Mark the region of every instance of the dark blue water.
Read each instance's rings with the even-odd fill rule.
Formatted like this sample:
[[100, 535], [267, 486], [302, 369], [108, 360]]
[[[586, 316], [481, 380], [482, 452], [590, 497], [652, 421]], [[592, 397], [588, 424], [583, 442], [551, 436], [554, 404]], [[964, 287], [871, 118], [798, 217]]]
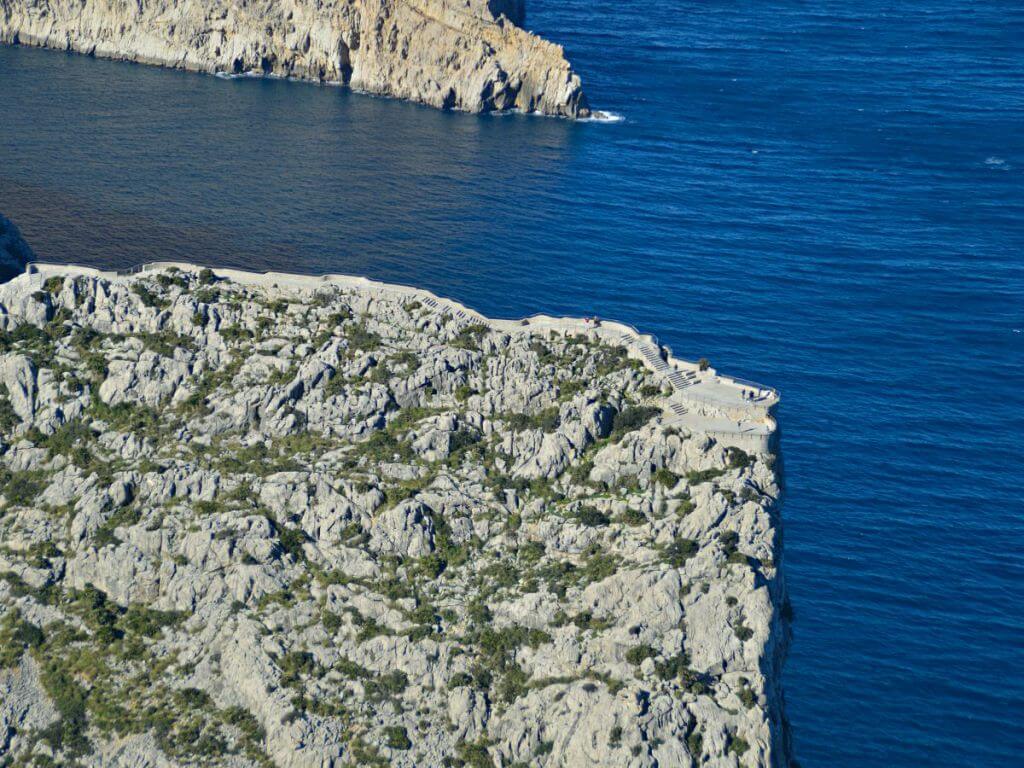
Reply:
[[785, 682], [798, 757], [804, 766], [1020, 766], [1024, 749], [1024, 361], [1024, 12], [1005, 1], [666, 3], [531, 0], [530, 27], [566, 45], [596, 106], [625, 116], [614, 126], [536, 118], [453, 115], [319, 87], [277, 82], [229, 81], [24, 49], [0, 49], [0, 209], [18, 222], [42, 258], [121, 266], [156, 257], [309, 272], [351, 272], [427, 286], [498, 316], [550, 311], [612, 315], [654, 332], [681, 353], [781, 388], [787, 482], [786, 565], [798, 620]]

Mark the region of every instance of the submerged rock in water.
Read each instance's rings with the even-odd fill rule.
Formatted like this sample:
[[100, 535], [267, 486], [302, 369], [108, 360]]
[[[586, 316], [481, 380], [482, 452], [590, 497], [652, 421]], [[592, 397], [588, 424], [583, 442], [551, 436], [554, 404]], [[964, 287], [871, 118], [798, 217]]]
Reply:
[[249, 281], [204, 270], [163, 268], [123, 277], [70, 268], [43, 267], [0, 286], [0, 708], [0, 762], [46, 753], [55, 764], [281, 766], [718, 766], [775, 766], [788, 762], [780, 674], [787, 641], [778, 514], [780, 483], [772, 453], [750, 455], [672, 424], [654, 373], [627, 350], [599, 337], [463, 316], [425, 294], [345, 281], [292, 280], [282, 274]]
[[0, 7], [0, 41], [43, 46], [104, 57], [228, 75], [257, 74], [344, 84], [361, 91], [407, 99], [442, 108], [470, 111], [517, 110], [569, 117], [585, 117], [591, 114], [579, 80], [566, 60], [563, 49], [519, 28], [525, 15], [524, 0], [344, 0], [231, 3], [220, 0], [163, 0], [142, 4], [105, 1], [82, 3], [65, 0], [14, 0]]

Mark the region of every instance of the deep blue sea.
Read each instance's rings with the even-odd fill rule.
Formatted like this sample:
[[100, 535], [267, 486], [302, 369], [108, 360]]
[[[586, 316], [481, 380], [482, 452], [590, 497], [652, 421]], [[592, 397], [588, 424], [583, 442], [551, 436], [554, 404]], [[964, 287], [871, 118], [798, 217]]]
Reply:
[[786, 475], [785, 564], [796, 614], [795, 638], [784, 680], [797, 755], [803, 766], [1024, 766], [1024, 174], [1024, 12], [1019, 2], [956, 0], [648, 3], [595, 0], [530, 0], [528, 26], [567, 47], [595, 106], [623, 116], [617, 124], [453, 114], [318, 86], [273, 81], [225, 80], [35, 50], [0, 48], [0, 210], [16, 221], [41, 258], [118, 267], [158, 258], [293, 271], [358, 273], [430, 287], [496, 316], [549, 312], [601, 314], [651, 330], [678, 353], [780, 388]]

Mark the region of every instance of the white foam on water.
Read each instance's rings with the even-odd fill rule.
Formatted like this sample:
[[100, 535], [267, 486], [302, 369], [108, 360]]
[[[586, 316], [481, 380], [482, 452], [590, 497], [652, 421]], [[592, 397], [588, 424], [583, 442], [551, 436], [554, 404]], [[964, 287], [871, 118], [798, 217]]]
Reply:
[[1003, 158], [992, 156], [985, 159], [985, 165], [995, 170], [1010, 170], [1011, 166], [1009, 166]]
[[578, 122], [618, 123], [625, 121], [625, 116], [614, 112], [594, 110], [589, 118], [580, 118]]

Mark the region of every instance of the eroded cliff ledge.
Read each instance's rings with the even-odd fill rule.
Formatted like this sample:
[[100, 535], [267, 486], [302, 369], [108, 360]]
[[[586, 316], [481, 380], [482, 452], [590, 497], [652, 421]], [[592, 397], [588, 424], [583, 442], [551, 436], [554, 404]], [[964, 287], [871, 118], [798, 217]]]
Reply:
[[570, 117], [587, 117], [591, 113], [579, 79], [565, 58], [563, 49], [515, 26], [523, 17], [523, 0], [255, 0], [162, 0], [134, 3], [111, 0], [0, 0], [0, 41], [75, 51], [103, 57], [212, 73], [253, 73], [343, 84], [360, 91], [411, 100], [438, 107], [476, 112], [515, 110]]

